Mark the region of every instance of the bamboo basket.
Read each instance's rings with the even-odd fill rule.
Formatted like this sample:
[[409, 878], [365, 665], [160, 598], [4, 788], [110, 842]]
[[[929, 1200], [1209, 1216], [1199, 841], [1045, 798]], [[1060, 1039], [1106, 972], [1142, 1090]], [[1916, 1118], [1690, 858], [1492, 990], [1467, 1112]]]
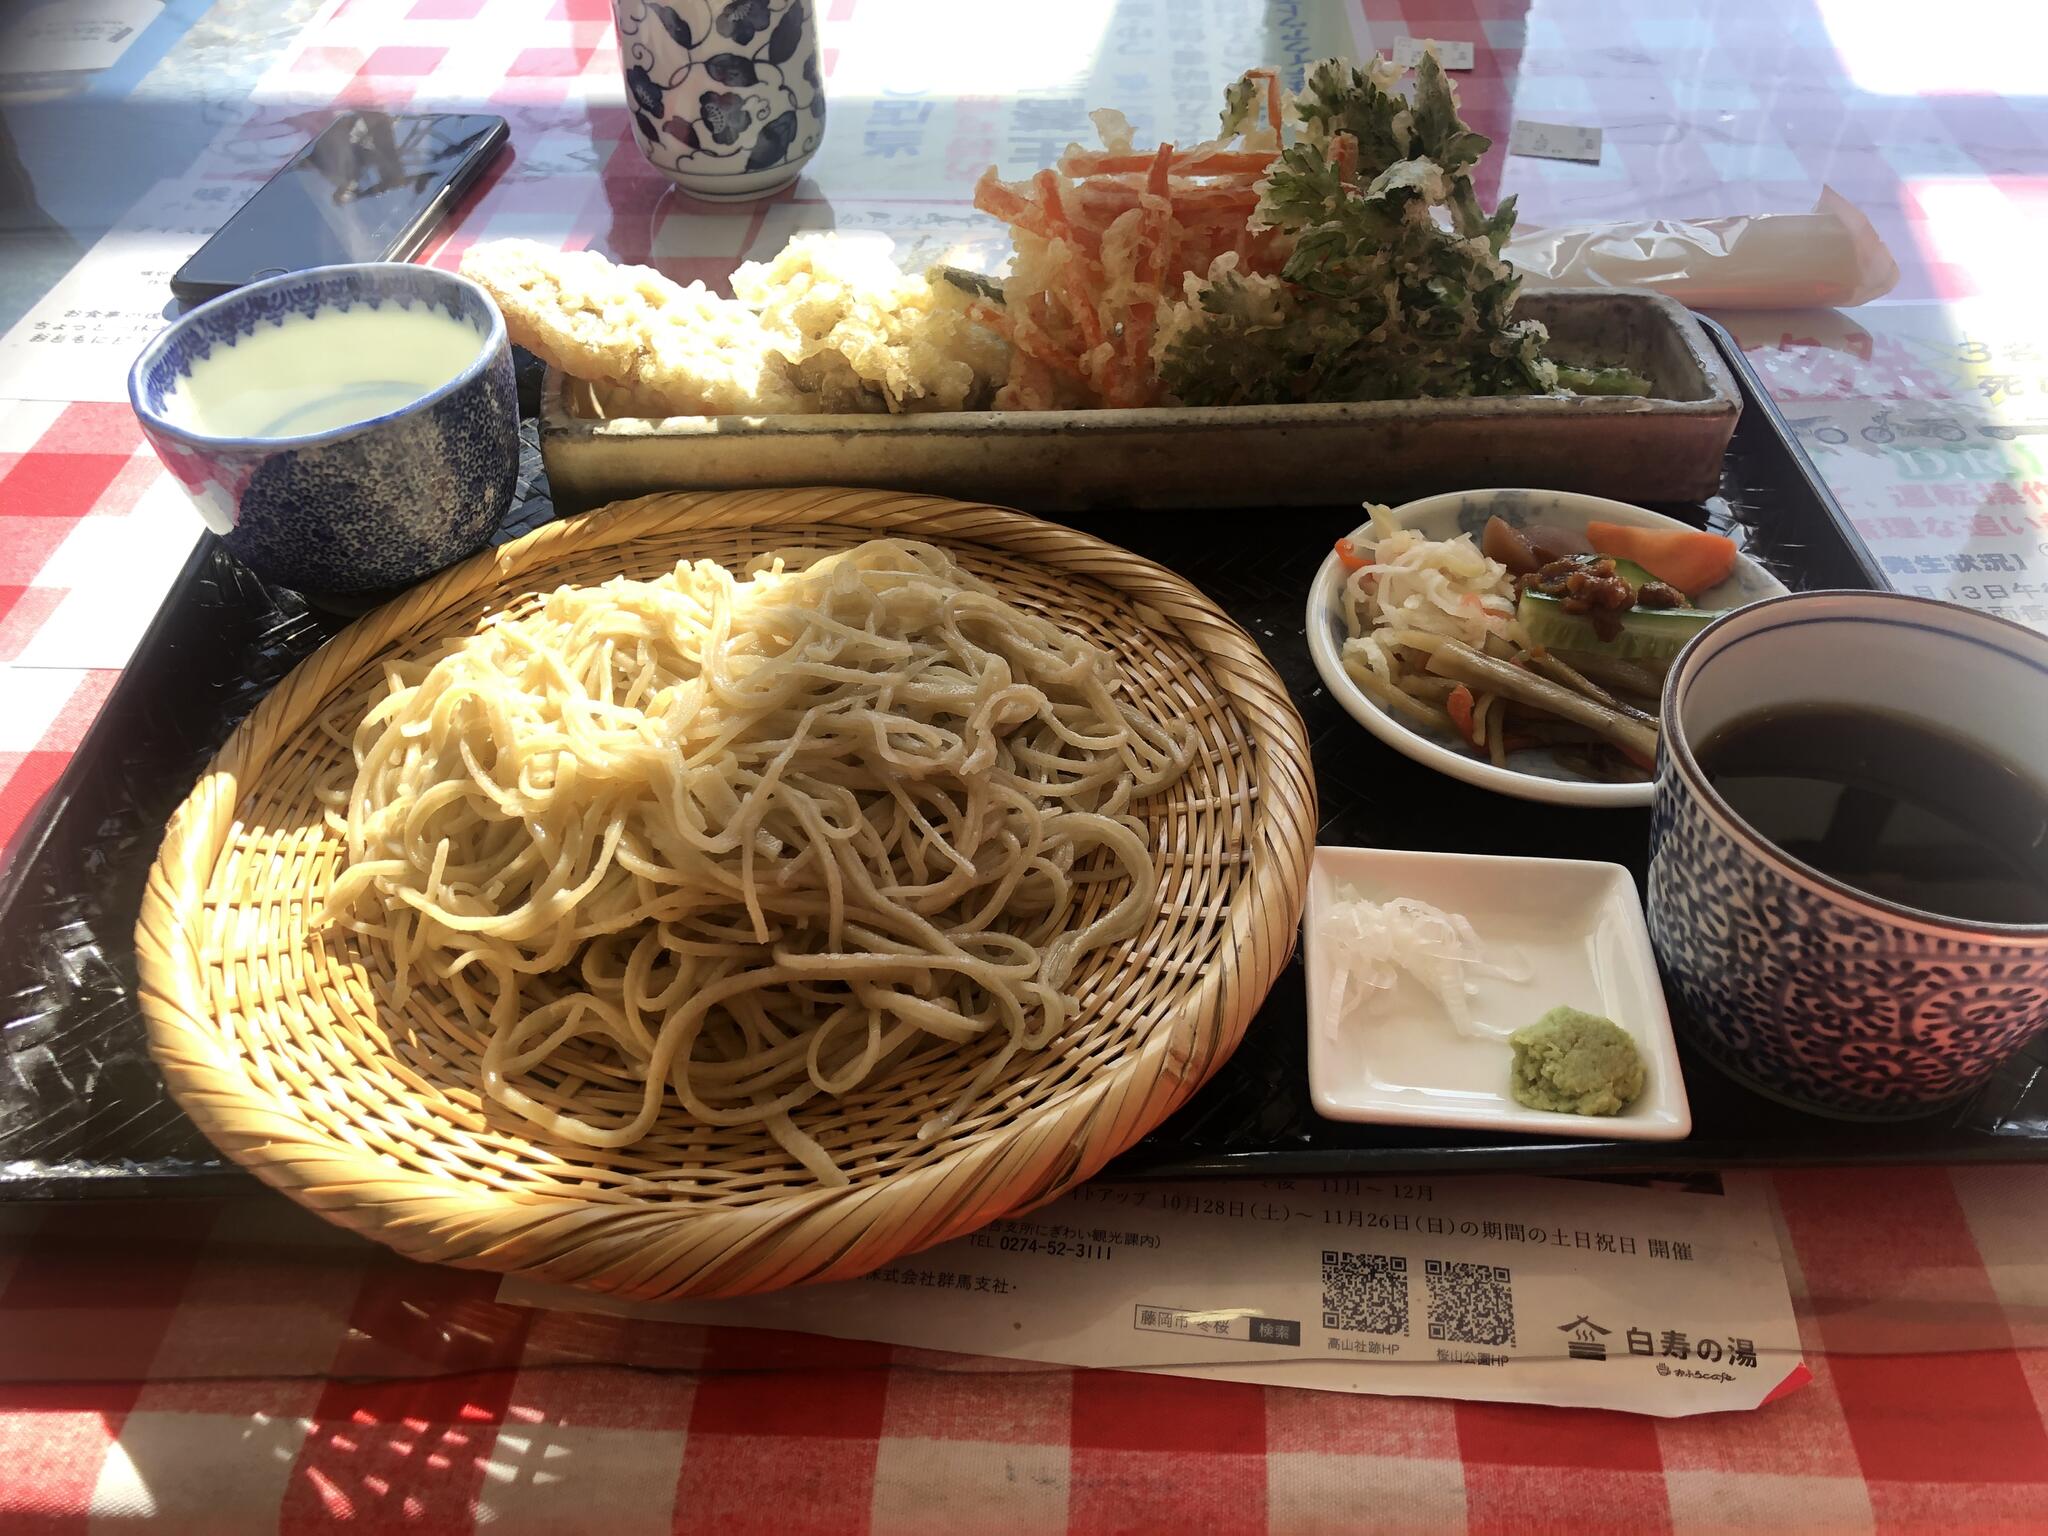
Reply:
[[[177, 1102], [224, 1153], [319, 1214], [413, 1257], [645, 1298], [732, 1295], [852, 1276], [1059, 1195], [1158, 1125], [1229, 1056], [1294, 946], [1317, 820], [1304, 728], [1276, 674], [1247, 634], [1178, 575], [1092, 537], [1008, 510], [887, 492], [809, 489], [647, 497], [546, 528], [452, 569], [349, 627], [299, 666], [238, 729], [170, 821], [136, 930], [142, 1004], [154, 1055]], [[420, 650], [562, 584], [662, 574], [684, 557], [735, 565], [773, 548], [841, 548], [884, 533], [936, 542], [1020, 605], [1044, 612], [1120, 654], [1145, 710], [1197, 728], [1197, 761], [1176, 786], [1133, 808], [1149, 825], [1160, 876], [1157, 912], [1137, 937], [1094, 954], [1072, 980], [1078, 1009], [1061, 1037], [1024, 1057], [944, 1134], [920, 1142], [916, 1130], [972, 1076], [974, 1049], [935, 1061], [915, 1057], [839, 1099], [805, 1107], [797, 1119], [849, 1172], [848, 1187], [822, 1187], [761, 1130], [703, 1127], [676, 1105], [639, 1144], [607, 1152], [556, 1139], [480, 1094], [481, 1046], [452, 1000], [429, 982], [391, 1002], [392, 963], [374, 942], [311, 922], [346, 850], [325, 825], [312, 788], [382, 683], [381, 661]]]

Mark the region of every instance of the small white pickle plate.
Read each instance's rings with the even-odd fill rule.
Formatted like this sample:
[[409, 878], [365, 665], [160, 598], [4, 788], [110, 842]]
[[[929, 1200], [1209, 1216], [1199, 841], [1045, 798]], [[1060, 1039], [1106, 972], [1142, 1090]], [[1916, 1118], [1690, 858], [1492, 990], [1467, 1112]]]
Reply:
[[[1584, 1140], [1679, 1140], [1691, 1133], [1690, 1107], [1640, 898], [1629, 871], [1617, 864], [1571, 860], [1319, 847], [1312, 860], [1304, 923], [1310, 1089], [1317, 1113], [1335, 1120], [1561, 1136]], [[1349, 890], [1378, 903], [1406, 896], [1468, 918], [1491, 960], [1520, 962], [1525, 981], [1478, 974], [1469, 1004], [1474, 1035], [1460, 1034], [1437, 998], [1404, 972], [1396, 985], [1344, 1019], [1330, 1019], [1338, 961], [1327, 924], [1333, 906]], [[1646, 1066], [1645, 1093], [1618, 1116], [1587, 1116], [1527, 1109], [1510, 1094], [1511, 1049], [1506, 1036], [1560, 1004], [1609, 1017], [1631, 1035]]]

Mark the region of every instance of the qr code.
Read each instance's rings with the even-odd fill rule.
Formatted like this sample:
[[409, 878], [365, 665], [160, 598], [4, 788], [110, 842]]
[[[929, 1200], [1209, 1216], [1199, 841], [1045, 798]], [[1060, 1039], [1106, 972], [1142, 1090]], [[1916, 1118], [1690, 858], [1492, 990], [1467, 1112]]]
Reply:
[[1323, 1326], [1328, 1329], [1383, 1334], [1405, 1334], [1408, 1329], [1408, 1278], [1406, 1257], [1324, 1250], [1322, 1254]]
[[1432, 1340], [1491, 1345], [1514, 1344], [1515, 1336], [1510, 1269], [1481, 1263], [1429, 1259], [1425, 1261], [1428, 1295], [1428, 1335]]

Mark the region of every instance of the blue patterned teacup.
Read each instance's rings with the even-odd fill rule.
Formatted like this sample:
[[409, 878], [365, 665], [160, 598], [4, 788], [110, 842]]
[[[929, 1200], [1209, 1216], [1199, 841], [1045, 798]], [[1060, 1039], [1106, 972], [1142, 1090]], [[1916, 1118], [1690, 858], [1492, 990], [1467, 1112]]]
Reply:
[[316, 268], [254, 283], [192, 310], [149, 343], [130, 370], [130, 400], [152, 445], [231, 553], [262, 577], [309, 594], [343, 596], [399, 586], [477, 551], [487, 542], [512, 500], [519, 457], [517, 398], [508, 337], [497, 307], [479, 287], [455, 274], [394, 262]]
[[1821, 1114], [1864, 1121], [1926, 1115], [1970, 1093], [2048, 1020], [2048, 927], [1972, 922], [1906, 907], [1845, 885], [1785, 853], [1745, 823], [1707, 780], [1695, 751], [1731, 721], [1764, 709], [1812, 704], [1900, 713], [2037, 773], [2048, 767], [2048, 637], [2000, 619], [1930, 600], [1885, 593], [1825, 591], [1751, 604], [1715, 622], [1691, 642], [1668, 673], [1650, 842], [1649, 926], [1682, 1029], [1721, 1069], [1767, 1096]]
[[616, 34], [636, 141], [655, 169], [694, 197], [736, 201], [762, 198], [791, 185], [818, 148], [826, 122], [819, 42], [812, 0], [613, 0]]

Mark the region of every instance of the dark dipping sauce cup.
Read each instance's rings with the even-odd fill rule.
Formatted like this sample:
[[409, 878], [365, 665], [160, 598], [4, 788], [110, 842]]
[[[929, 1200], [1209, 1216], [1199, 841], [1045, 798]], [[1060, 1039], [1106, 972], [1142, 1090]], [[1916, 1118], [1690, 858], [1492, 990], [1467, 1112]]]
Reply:
[[1819, 591], [1758, 602], [1714, 622], [1691, 641], [1668, 673], [1650, 839], [1647, 919], [1681, 1031], [1727, 1074], [1768, 1098], [1817, 1114], [1860, 1121], [1924, 1117], [1969, 1094], [2048, 1021], [2048, 924], [2013, 925], [1965, 920], [1904, 906], [1857, 889], [1787, 854], [1739, 817], [1702, 768], [1699, 749], [1730, 724], [1764, 711], [1816, 706], [1903, 715], [2039, 777], [2048, 769], [2048, 638], [2016, 624], [1937, 601], [1887, 593]]

